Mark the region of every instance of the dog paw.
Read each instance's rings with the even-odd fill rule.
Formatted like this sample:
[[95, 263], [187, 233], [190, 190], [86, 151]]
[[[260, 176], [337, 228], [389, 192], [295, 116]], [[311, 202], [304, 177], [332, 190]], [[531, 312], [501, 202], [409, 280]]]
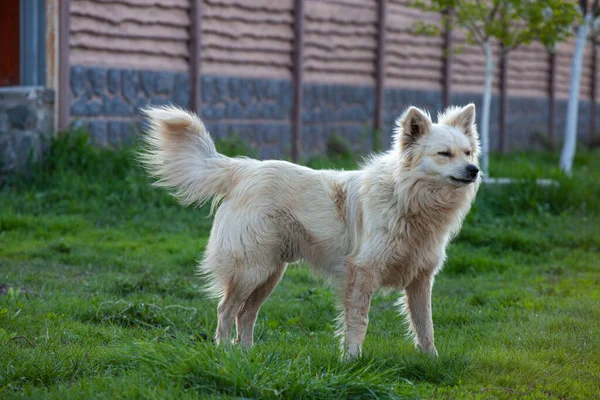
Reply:
[[362, 354], [361, 349], [359, 346], [350, 346], [345, 349], [345, 350], [342, 355], [342, 359], [347, 362], [353, 361], [361, 357]]
[[426, 347], [419, 347], [420, 351], [424, 354], [433, 357], [438, 357], [438, 353], [435, 347], [436, 346], [428, 346]]

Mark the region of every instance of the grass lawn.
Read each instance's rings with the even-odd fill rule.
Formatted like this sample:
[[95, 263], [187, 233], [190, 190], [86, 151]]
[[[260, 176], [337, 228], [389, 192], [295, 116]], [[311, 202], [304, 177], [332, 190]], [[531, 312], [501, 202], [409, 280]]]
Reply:
[[[416, 352], [395, 306], [399, 293], [381, 294], [374, 299], [363, 359], [349, 363], [340, 362], [334, 322], [336, 315], [335, 299], [330, 289], [301, 266], [291, 267], [260, 313], [256, 331], [257, 344], [251, 352], [217, 349], [211, 341], [216, 322], [216, 304], [198, 293], [203, 283], [194, 276], [194, 268], [207, 240], [211, 223], [206, 209], [184, 209], [162, 191], [151, 188], [128, 151], [96, 152], [76, 138], [57, 142], [47, 163], [30, 176], [8, 181], [0, 191], [0, 398], [13, 398], [253, 398], [600, 398], [600, 151], [579, 154], [571, 181], [554, 171], [558, 155], [526, 154], [492, 158], [492, 176], [559, 179], [560, 187], [540, 187], [530, 183], [482, 188], [459, 237], [449, 248], [449, 258], [434, 287], [433, 307], [438, 360]], [[320, 167], [332, 164], [321, 160]]]

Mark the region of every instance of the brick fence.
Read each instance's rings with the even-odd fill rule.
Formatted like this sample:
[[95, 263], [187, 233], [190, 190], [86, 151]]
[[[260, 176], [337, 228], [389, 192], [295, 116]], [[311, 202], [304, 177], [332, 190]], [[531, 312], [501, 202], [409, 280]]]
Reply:
[[[64, 10], [72, 22], [61, 25], [61, 65], [67, 65], [70, 77], [59, 80], [59, 125], [65, 127], [70, 119], [87, 126], [96, 145], [111, 146], [132, 142], [140, 125], [139, 109], [148, 104], [172, 103], [197, 111], [217, 139], [235, 132], [258, 148], [262, 158], [322, 153], [329, 136], [338, 134], [346, 137], [359, 152], [371, 149], [373, 130], [378, 128], [384, 145], [389, 145], [394, 119], [409, 105], [421, 106], [435, 116], [444, 106], [474, 101], [480, 110], [484, 63], [481, 50], [465, 41], [464, 34], [445, 25], [439, 38], [414, 35], [413, 24], [420, 21], [441, 22], [440, 15], [413, 9], [403, 0], [226, 0], [181, 0], [159, 3], [134, 1], [66, 0]], [[562, 137], [573, 40], [566, 40], [551, 57], [542, 45], [524, 46], [497, 61], [490, 130], [491, 150], [515, 150], [533, 148], [539, 135], [554, 133], [554, 138]], [[584, 141], [592, 135], [598, 111], [596, 104], [597, 52], [589, 46], [584, 59], [578, 137]], [[500, 44], [494, 43], [496, 53]]]

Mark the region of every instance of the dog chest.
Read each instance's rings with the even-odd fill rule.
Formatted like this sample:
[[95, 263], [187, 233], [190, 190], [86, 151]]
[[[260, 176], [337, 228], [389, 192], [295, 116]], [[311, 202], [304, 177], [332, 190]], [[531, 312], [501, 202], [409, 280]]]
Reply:
[[402, 236], [398, 237], [390, 248], [389, 254], [385, 263], [385, 267], [382, 274], [382, 285], [385, 287], [392, 287], [398, 289], [404, 289], [421, 270], [436, 270], [444, 259], [445, 255], [445, 241], [441, 238], [433, 236], [422, 236], [418, 238]]

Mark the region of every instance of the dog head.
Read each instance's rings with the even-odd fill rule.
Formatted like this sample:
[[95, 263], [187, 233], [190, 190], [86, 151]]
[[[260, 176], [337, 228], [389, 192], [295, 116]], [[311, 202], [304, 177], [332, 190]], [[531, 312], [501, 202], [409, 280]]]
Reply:
[[479, 140], [475, 122], [475, 107], [472, 103], [462, 108], [458, 107], [450, 107], [445, 112], [438, 115], [438, 123], [433, 123], [429, 114], [415, 107], [410, 107], [396, 122], [394, 151], [401, 151], [403, 166], [421, 178], [430, 180], [456, 187], [466, 186], [477, 181], [480, 175], [478, 166]]

